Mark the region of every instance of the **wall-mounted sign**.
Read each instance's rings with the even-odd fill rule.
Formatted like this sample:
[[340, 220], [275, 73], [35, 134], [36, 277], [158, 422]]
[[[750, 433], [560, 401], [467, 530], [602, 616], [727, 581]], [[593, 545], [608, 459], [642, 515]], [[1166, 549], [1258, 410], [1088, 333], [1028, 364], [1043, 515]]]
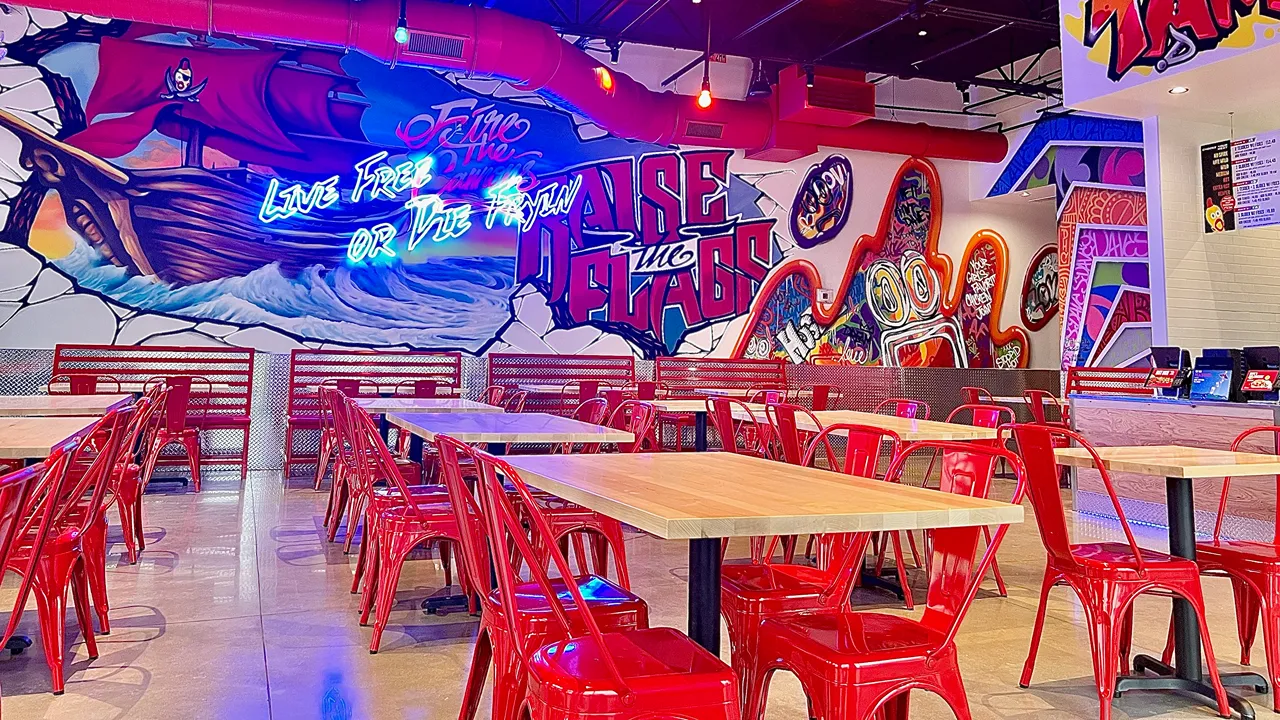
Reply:
[[791, 212], [790, 227], [793, 239], [802, 248], [811, 248], [835, 238], [843, 228], [847, 221], [852, 199], [853, 170], [850, 161], [843, 156], [832, 155], [821, 163], [810, 168], [798, 188]]
[[1145, 383], [1145, 387], [1159, 389], [1167, 389], [1179, 384], [1179, 376], [1180, 370], [1177, 368], [1153, 368], [1149, 373]]
[[1274, 132], [1201, 146], [1201, 153], [1206, 233], [1264, 227], [1280, 224], [1280, 132]]
[[1243, 382], [1242, 389], [1245, 392], [1270, 392], [1274, 390], [1278, 377], [1280, 377], [1280, 370], [1249, 370], [1246, 374]]
[[1023, 283], [1020, 309], [1021, 319], [1028, 330], [1035, 331], [1044, 327], [1059, 311], [1058, 287], [1059, 267], [1059, 253], [1057, 244], [1042, 246], [1029, 265]]

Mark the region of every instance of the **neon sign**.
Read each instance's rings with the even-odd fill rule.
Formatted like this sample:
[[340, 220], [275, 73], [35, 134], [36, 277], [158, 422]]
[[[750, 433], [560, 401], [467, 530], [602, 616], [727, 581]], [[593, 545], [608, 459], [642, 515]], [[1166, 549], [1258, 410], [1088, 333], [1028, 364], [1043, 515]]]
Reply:
[[[567, 213], [574, 203], [581, 185], [581, 177], [567, 183], [551, 182], [530, 195], [520, 187], [530, 182], [518, 174], [504, 177], [485, 190], [485, 208], [477, 209], [468, 201], [447, 201], [440, 194], [420, 192], [433, 180], [434, 159], [429, 156], [392, 165], [387, 163], [388, 151], [381, 151], [353, 165], [355, 176], [347, 203], [356, 204], [377, 201], [396, 201], [406, 192], [412, 193], [402, 206], [409, 216], [408, 223], [382, 222], [355, 230], [349, 241], [346, 253], [348, 260], [355, 264], [400, 258], [394, 244], [396, 239], [407, 232], [405, 247], [410, 253], [426, 238], [437, 244], [462, 237], [472, 228], [471, 216], [476, 212], [484, 212], [486, 228], [492, 229], [498, 220], [506, 227], [515, 226], [522, 232], [528, 231], [539, 219]], [[267, 224], [293, 218], [305, 219], [338, 203], [342, 199], [340, 175], [312, 183], [295, 183], [284, 187], [279, 179], [271, 178], [258, 217]]]

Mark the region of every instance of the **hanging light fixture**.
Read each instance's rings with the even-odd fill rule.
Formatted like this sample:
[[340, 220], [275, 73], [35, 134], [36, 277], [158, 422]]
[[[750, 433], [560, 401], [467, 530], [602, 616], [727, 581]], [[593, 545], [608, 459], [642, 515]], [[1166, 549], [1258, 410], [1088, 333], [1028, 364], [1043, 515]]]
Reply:
[[608, 46], [610, 54], [610, 62], [615, 65], [619, 63], [620, 49], [623, 43], [619, 40], [609, 41]]
[[803, 66], [806, 79], [806, 86], [809, 88], [813, 88], [815, 83], [815, 68], [812, 64]]
[[408, 43], [409, 39], [409, 32], [407, 27], [406, 6], [406, 0], [400, 0], [398, 20], [394, 33], [394, 38], [397, 43], [404, 45]]
[[[701, 88], [696, 98], [696, 103], [699, 108], [708, 109], [712, 104], [713, 100], [709, 75], [709, 69], [711, 53], [711, 27], [709, 7], [704, 9], [704, 15], [706, 19], [707, 35], [707, 39], [706, 48], [704, 56], [704, 73]], [[696, 3], [700, 0], [694, 0]]]
[[748, 97], [758, 98], [767, 97], [772, 94], [772, 87], [764, 71], [763, 64], [759, 59], [753, 62], [753, 69], [752, 80], [747, 93]]

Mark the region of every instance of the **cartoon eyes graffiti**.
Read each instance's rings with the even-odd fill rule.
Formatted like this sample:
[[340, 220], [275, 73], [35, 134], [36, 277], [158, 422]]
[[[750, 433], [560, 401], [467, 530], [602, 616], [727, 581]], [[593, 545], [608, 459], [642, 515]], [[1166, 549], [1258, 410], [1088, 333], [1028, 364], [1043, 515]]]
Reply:
[[899, 328], [911, 321], [928, 319], [936, 315], [939, 309], [941, 297], [940, 282], [936, 273], [928, 264], [923, 255], [914, 251], [907, 251], [896, 265], [891, 259], [881, 258], [872, 263], [866, 271], [867, 298], [872, 314], [885, 328]]

